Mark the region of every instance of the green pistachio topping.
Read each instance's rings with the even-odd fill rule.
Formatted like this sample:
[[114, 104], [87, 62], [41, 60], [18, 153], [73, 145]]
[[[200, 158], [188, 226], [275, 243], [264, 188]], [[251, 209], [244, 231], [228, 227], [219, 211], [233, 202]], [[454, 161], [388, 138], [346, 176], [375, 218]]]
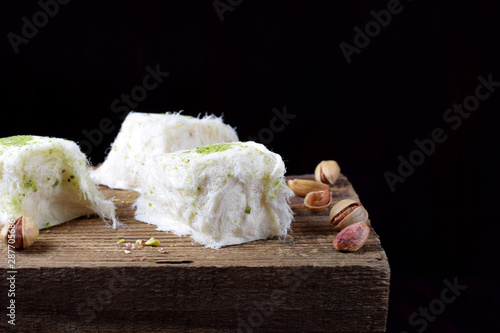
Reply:
[[214, 144], [197, 148], [195, 151], [196, 152], [200, 154], [204, 154], [205, 155], [213, 153], [225, 151], [231, 147], [231, 145], [227, 143], [222, 143], [220, 144]]
[[1, 138], [0, 141], [0, 145], [9, 146], [22, 146], [24, 145], [33, 139], [33, 136], [12, 136], [10, 137]]

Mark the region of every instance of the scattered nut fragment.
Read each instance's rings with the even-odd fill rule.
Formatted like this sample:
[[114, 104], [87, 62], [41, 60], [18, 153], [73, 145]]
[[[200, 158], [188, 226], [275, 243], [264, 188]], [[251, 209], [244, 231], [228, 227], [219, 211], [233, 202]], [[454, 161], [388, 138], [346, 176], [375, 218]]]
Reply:
[[124, 249], [126, 251], [130, 251], [135, 249], [135, 245], [130, 243], [127, 243]]
[[325, 161], [321, 161], [317, 166], [315, 170], [315, 181], [333, 185], [337, 180], [340, 174], [340, 168], [337, 162], [333, 160], [329, 160]]
[[[128, 254], [129, 253], [133, 250], [137, 248], [140, 249], [144, 248], [146, 246], [156, 246], [160, 245], [160, 241], [152, 237], [147, 241], [141, 239], [137, 239], [135, 243], [129, 243], [125, 244], [125, 247], [123, 247], [124, 252]], [[162, 247], [160, 250], [159, 248], [159, 252], [163, 253], [167, 253], [165, 252], [164, 251]], [[123, 240], [122, 240], [121, 240], [117, 242], [122, 244]]]
[[325, 185], [321, 183], [312, 180], [298, 179], [294, 179], [292, 180], [288, 180], [287, 184], [294, 193], [299, 196], [305, 196], [309, 193], [315, 191], [322, 191], [325, 189]]
[[164, 249], [165, 248], [160, 248], [159, 250], [158, 248], [158, 252], [162, 253], [163, 254], [167, 253], [169, 252]]
[[350, 225], [338, 233], [333, 241], [333, 245], [337, 250], [342, 251], [349, 251], [351, 252], [359, 250], [365, 243], [367, 240], [370, 232], [370, 228], [365, 222], [359, 222], [354, 224]]
[[368, 222], [368, 213], [361, 203], [354, 200], [349, 199], [345, 199], [340, 201], [331, 208], [330, 215], [330, 223], [334, 226], [334, 230], [341, 230], [350, 225], [357, 222]]
[[160, 241], [159, 240], [155, 240], [153, 237], [151, 238], [147, 241], [146, 241], [144, 245], [156, 246], [160, 245]]
[[139, 259], [142, 263], [146, 258], [145, 256], [144, 256]]
[[313, 212], [317, 212], [325, 210], [331, 202], [332, 198], [329, 187], [328, 185], [324, 185], [324, 189], [321, 191], [317, 191], [309, 192], [306, 196], [304, 200], [304, 204]]
[[130, 254], [132, 252], [129, 250], [124, 250], [125, 255], [126, 254]]
[[12, 224], [10, 223], [5, 225], [0, 232], [0, 236], [6, 245], [13, 245], [17, 249], [23, 249], [27, 248], [33, 244], [39, 235], [39, 231], [38, 227], [34, 221], [30, 218], [25, 216], [21, 216]]

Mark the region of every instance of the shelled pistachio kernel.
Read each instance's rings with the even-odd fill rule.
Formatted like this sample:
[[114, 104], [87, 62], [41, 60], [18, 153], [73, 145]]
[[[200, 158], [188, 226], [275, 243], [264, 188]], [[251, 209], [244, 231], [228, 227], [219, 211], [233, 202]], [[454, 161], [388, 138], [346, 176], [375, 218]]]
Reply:
[[353, 252], [359, 250], [366, 242], [368, 238], [370, 232], [370, 228], [365, 222], [359, 222], [354, 224], [350, 225], [342, 230], [338, 233], [333, 241], [333, 245], [337, 250]]

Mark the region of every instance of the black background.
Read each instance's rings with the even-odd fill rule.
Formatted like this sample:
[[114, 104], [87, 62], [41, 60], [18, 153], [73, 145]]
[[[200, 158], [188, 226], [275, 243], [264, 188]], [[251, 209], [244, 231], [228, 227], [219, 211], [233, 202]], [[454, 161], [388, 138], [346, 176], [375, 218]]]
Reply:
[[[495, 273], [499, 265], [497, 197], [499, 135], [498, 131], [500, 92], [495, 92], [454, 131], [443, 119], [444, 111], [474, 94], [479, 75], [500, 82], [499, 15], [492, 2], [401, 0], [402, 10], [348, 63], [339, 46], [342, 41], [353, 45], [356, 25], [362, 29], [373, 18], [369, 11], [386, 9], [389, 1], [258, 1], [244, 0], [220, 19], [211, 1], [74, 1], [60, 6], [59, 12], [15, 53], [7, 35], [10, 31], [20, 35], [25, 15], [30, 21], [40, 8], [35, 1], [11, 1], [3, 4], [0, 16], [1, 50], [0, 68], [2, 113], [0, 136], [28, 134], [62, 137], [79, 142], [87, 139], [83, 132], [98, 129], [101, 119], [109, 118], [115, 130], [102, 134], [102, 142], [86, 150], [93, 164], [101, 162], [121, 123], [120, 114], [112, 111], [111, 102], [141, 83], [148, 66], [171, 74], [134, 109], [143, 112], [183, 111], [187, 115], [211, 113], [224, 116], [225, 122], [236, 128], [241, 141], [257, 136], [262, 129], [269, 128], [274, 108], [296, 116], [282, 131], [274, 133], [272, 138], [262, 137], [268, 148], [282, 155], [289, 174], [312, 173], [319, 160], [334, 158], [351, 181], [368, 211], [389, 258], [392, 273], [388, 332], [417, 332], [408, 319], [411, 314], [440, 296], [444, 279], [456, 279], [468, 288], [425, 328], [425, 332], [487, 332], [497, 327], [500, 293]], [[400, 155], [407, 158], [417, 147], [413, 141], [428, 139], [435, 128], [443, 128], [448, 138], [402, 183], [397, 183], [392, 192], [384, 176], [387, 171], [397, 173]]]

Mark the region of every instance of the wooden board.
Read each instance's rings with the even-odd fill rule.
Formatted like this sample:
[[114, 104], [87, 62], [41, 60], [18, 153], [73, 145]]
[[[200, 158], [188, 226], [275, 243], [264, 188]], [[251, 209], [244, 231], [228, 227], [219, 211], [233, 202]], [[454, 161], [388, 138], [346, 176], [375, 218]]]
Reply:
[[[292, 210], [296, 213], [290, 238], [285, 242], [275, 238], [222, 248], [218, 250], [207, 249], [193, 243], [189, 237], [179, 237], [169, 233], [156, 231], [154, 226], [135, 221], [131, 205], [138, 196], [136, 192], [115, 190], [99, 187], [106, 197], [114, 197], [119, 217], [127, 226], [118, 230], [111, 229], [101, 220], [93, 216], [77, 219], [41, 232], [38, 239], [31, 248], [15, 252], [15, 297], [8, 297], [9, 286], [6, 245], [1, 248], [3, 276], [0, 285], [2, 316], [0, 322], [0, 332], [9, 326], [5, 311], [11, 299], [15, 300], [16, 330], [34, 332], [56, 331], [61, 332], [140, 332], [149, 330], [172, 332], [385, 332], [389, 292], [390, 270], [386, 255], [374, 230], [364, 247], [354, 253], [339, 252], [332, 247], [332, 241], [336, 233], [328, 222], [328, 210], [318, 213], [310, 213], [304, 205], [302, 197], [294, 197], [291, 201]], [[346, 177], [342, 175], [332, 189], [334, 203], [345, 198], [359, 199]], [[122, 250], [126, 243], [150, 237], [160, 240], [160, 246], [168, 253], [160, 253], [157, 247], [146, 247], [126, 253]], [[312, 175], [297, 177], [287, 177], [312, 179]], [[125, 243], [116, 244], [121, 235]]]

